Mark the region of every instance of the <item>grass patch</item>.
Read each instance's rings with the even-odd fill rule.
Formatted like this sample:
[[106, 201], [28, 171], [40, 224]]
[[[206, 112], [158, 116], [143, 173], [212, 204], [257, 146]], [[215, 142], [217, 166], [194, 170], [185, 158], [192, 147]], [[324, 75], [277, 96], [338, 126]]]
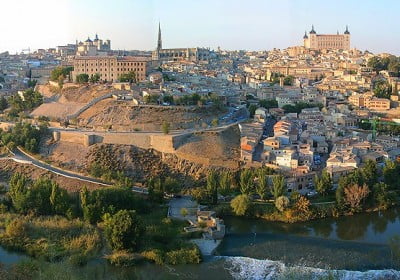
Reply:
[[86, 263], [88, 259], [97, 255], [102, 247], [102, 239], [98, 229], [77, 219], [71, 220], [58, 216], [42, 216], [38, 217], [32, 216], [25, 216], [7, 213], [5, 214], [0, 214], [0, 244], [7, 248], [25, 253], [30, 256], [37, 258], [41, 258], [48, 261], [57, 261], [65, 259], [69, 259], [72, 263], [82, 265]]

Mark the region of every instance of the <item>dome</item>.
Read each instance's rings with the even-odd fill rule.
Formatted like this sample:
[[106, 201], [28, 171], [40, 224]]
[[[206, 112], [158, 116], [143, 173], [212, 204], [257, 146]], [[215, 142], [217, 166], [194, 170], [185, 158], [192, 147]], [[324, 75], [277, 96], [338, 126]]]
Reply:
[[348, 34], [349, 36], [350, 32], [348, 30], [348, 26], [346, 26], [346, 30], [345, 30], [344, 34]]
[[316, 34], [316, 30], [315, 32], [314, 27], [312, 24], [312, 31], [311, 29], [310, 34]]
[[92, 42], [92, 41], [88, 36], [88, 39], [84, 42]]
[[305, 30], [305, 35], [304, 33], [303, 39], [308, 39], [308, 37], [306, 32]]

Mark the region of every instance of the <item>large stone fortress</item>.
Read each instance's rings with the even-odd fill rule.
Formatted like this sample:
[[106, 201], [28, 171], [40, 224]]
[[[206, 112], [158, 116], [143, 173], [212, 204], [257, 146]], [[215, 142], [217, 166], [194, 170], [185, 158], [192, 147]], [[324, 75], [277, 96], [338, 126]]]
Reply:
[[183, 60], [196, 62], [203, 61], [208, 61], [210, 56], [210, 50], [205, 48], [180, 48], [164, 49], [162, 48], [161, 29], [159, 24], [157, 47], [152, 53], [152, 59], [156, 61], [162, 62], [175, 61], [181, 61]]
[[308, 36], [306, 31], [303, 39], [304, 43], [304, 47], [308, 49], [318, 50], [327, 49], [337, 49], [350, 50], [350, 33], [347, 26], [345, 31], [342, 35], [337, 32], [337, 34], [317, 34], [315, 30], [313, 25], [311, 30], [308, 34]]
[[79, 42], [76, 43], [77, 49], [76, 55], [81, 56], [88, 56], [103, 55], [107, 55], [107, 54], [111, 49], [111, 41], [109, 40], [104, 41], [98, 38], [98, 37], [97, 33], [94, 40], [91, 40], [88, 36], [88, 39], [84, 42]]

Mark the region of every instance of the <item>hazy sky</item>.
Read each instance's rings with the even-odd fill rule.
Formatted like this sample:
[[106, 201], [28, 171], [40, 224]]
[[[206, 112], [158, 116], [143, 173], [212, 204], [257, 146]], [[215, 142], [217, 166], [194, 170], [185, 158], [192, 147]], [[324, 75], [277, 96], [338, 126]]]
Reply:
[[32, 49], [53, 47], [86, 39], [89, 35], [92, 39], [97, 31], [101, 39], [111, 39], [113, 49], [129, 49], [152, 50], [156, 45], [158, 21], [161, 21], [163, 48], [200, 46], [205, 47], [229, 49], [265, 50], [302, 44], [302, 37], [305, 30], [309, 31], [313, 23], [317, 33], [330, 33], [343, 32], [347, 23], [352, 36], [351, 45], [363, 50], [367, 49], [374, 52], [389, 52], [400, 55], [400, 33], [398, 29], [398, 20], [400, 8], [400, 0], [338, 0], [334, 1], [310, 0], [144, 0], [1, 0], [0, 31], [0, 51], [8, 50], [14, 52], [30, 47]]

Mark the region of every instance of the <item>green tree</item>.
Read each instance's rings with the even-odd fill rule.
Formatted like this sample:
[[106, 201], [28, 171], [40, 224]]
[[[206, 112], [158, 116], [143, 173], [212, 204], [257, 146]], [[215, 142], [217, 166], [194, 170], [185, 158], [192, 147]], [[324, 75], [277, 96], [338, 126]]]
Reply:
[[315, 179], [315, 183], [316, 189], [322, 196], [326, 195], [328, 191], [332, 189], [332, 180], [328, 172], [324, 169], [322, 172], [321, 177], [316, 176]]
[[253, 192], [254, 184], [253, 177], [253, 173], [251, 169], [243, 169], [240, 175], [240, 184], [239, 182], [240, 188], [240, 192], [243, 194], [249, 195]]
[[272, 180], [272, 187], [271, 192], [275, 200], [279, 197], [284, 195], [285, 191], [285, 187], [286, 185], [284, 176], [280, 175], [276, 175], [278, 176], [274, 176]]
[[250, 197], [246, 194], [242, 194], [237, 196], [231, 201], [230, 205], [234, 213], [239, 216], [244, 216], [249, 210], [251, 206], [251, 202]]
[[368, 160], [362, 169], [362, 175], [363, 173], [364, 182], [369, 186], [367, 187], [372, 188], [378, 181], [378, 176], [379, 178], [376, 162], [372, 160]]
[[92, 83], [96, 83], [100, 81], [100, 74], [98, 73], [93, 74], [91, 75], [89, 80], [91, 84]]
[[379, 183], [376, 183], [373, 187], [372, 192], [375, 205], [380, 209], [386, 210], [391, 204], [393, 200], [389, 194], [388, 188], [389, 189], [388, 185], [382, 182]]
[[289, 75], [285, 77], [283, 82], [284, 84], [284, 85], [288, 86], [292, 86], [295, 78], [293, 77], [295, 76]]
[[219, 175], [219, 185], [218, 189], [220, 193], [220, 194], [225, 196], [229, 194], [232, 190], [234, 182], [233, 175], [230, 171], [224, 171], [226, 172], [221, 172]]
[[261, 168], [257, 170], [257, 173], [258, 181], [256, 185], [256, 192], [260, 197], [264, 201], [267, 197], [269, 190], [268, 177], [264, 169]]
[[122, 82], [136, 83], [136, 73], [134, 71], [130, 71], [130, 72], [122, 74], [119, 77], [119, 81]]
[[89, 75], [87, 74], [78, 74], [76, 77], [76, 83], [80, 84], [87, 83], [88, 83], [89, 79]]
[[249, 104], [248, 110], [250, 114], [251, 119], [253, 117], [254, 117], [255, 112], [257, 108], [257, 106], [253, 104], [251, 104], [250, 106]]
[[9, 107], [7, 100], [3, 95], [0, 99], [0, 110], [2, 111]]
[[142, 225], [142, 222], [138, 216], [135, 211], [121, 210], [113, 215], [106, 215], [104, 220], [105, 228], [105, 232], [106, 238], [111, 247], [116, 250], [131, 249], [137, 249], [140, 239], [143, 238], [144, 228]]
[[278, 102], [274, 99], [262, 99], [264, 100], [260, 100], [259, 103], [260, 106], [266, 109], [275, 108], [279, 107], [278, 106]]
[[211, 202], [212, 204], [216, 204], [218, 199], [218, 176], [216, 172], [212, 170], [208, 175], [207, 178], [207, 189], [210, 199], [211, 197]]
[[25, 212], [27, 207], [26, 202], [29, 181], [27, 177], [20, 173], [14, 173], [11, 178], [9, 184], [9, 194], [14, 208], [19, 212]]
[[170, 130], [170, 126], [169, 122], [165, 121], [163, 121], [162, 126], [162, 132], [165, 134], [169, 134]]
[[386, 161], [383, 171], [384, 182], [387, 184], [390, 189], [395, 190], [399, 190], [400, 188], [400, 182], [399, 178], [400, 170], [400, 165], [398, 162], [390, 161]]
[[384, 69], [384, 66], [380, 58], [376, 56], [370, 58], [367, 63], [368, 67], [370, 67], [375, 71], [378, 73], [380, 71]]

